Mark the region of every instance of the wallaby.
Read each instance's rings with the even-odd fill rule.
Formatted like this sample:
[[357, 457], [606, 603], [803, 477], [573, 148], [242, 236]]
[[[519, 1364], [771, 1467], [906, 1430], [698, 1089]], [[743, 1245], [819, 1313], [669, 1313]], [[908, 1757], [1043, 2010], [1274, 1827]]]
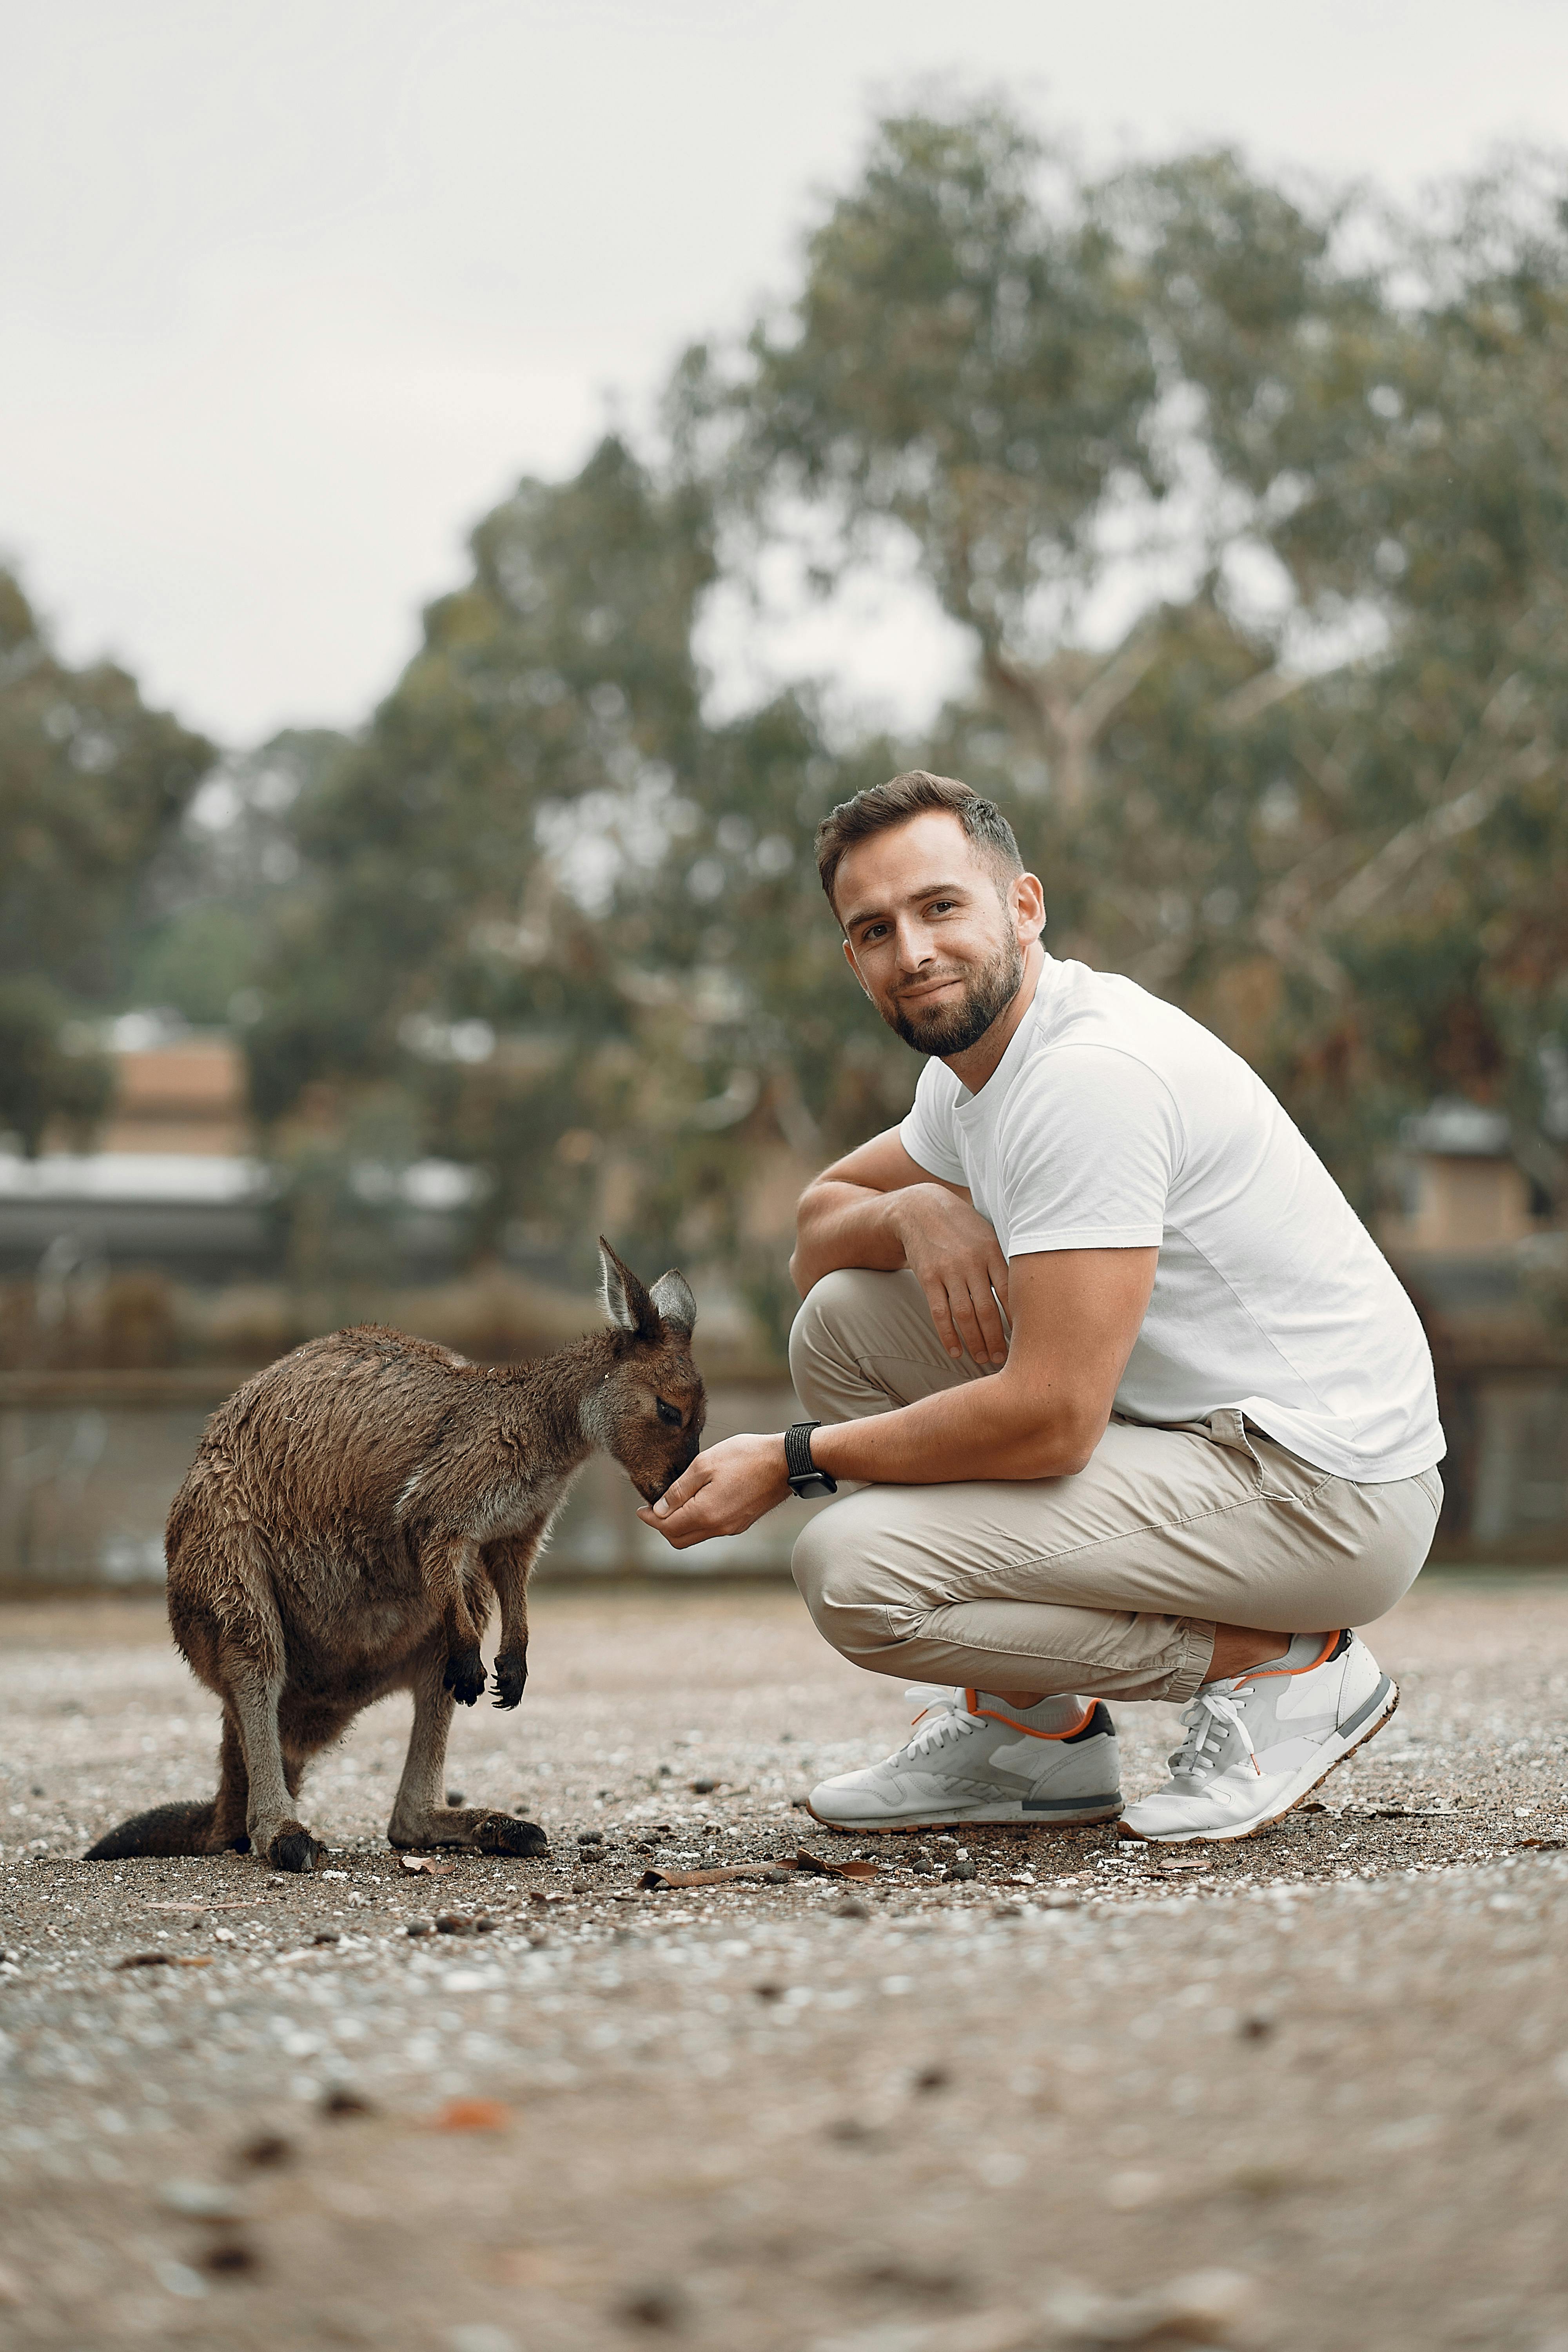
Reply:
[[197, 1675], [224, 1701], [217, 1795], [206, 1803], [163, 1804], [120, 1825], [91, 1848], [88, 1861], [253, 1851], [275, 1870], [312, 1872], [327, 1852], [294, 1812], [304, 1768], [366, 1706], [396, 1688], [414, 1693], [413, 1734], [387, 1832], [395, 1848], [454, 1845], [522, 1857], [548, 1849], [540, 1827], [505, 1813], [446, 1805], [443, 1766], [454, 1701], [473, 1706], [486, 1685], [479, 1647], [494, 1591], [501, 1611], [494, 1704], [515, 1708], [526, 1682], [528, 1576], [573, 1476], [596, 1445], [615, 1455], [650, 1502], [695, 1458], [705, 1413], [704, 1386], [689, 1350], [696, 1305], [683, 1276], [671, 1270], [647, 1290], [605, 1243], [600, 1244], [608, 1329], [526, 1365], [479, 1368], [437, 1344], [371, 1325], [310, 1340], [256, 1376], [214, 1413], [170, 1512], [166, 1532], [169, 1614], [174, 1640]]

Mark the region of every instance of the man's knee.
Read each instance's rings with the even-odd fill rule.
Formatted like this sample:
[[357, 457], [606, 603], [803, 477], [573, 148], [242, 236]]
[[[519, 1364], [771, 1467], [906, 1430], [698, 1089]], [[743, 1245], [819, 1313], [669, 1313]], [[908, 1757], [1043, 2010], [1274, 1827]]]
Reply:
[[840, 1654], [856, 1664], [877, 1667], [901, 1646], [909, 1633], [900, 1622], [902, 1612], [889, 1602], [886, 1593], [874, 1593], [863, 1574], [858, 1548], [833, 1521], [849, 1516], [847, 1501], [817, 1515], [803, 1530], [795, 1546], [791, 1563], [795, 1583], [820, 1633]]
[[796, 1370], [797, 1357], [842, 1351], [845, 1332], [854, 1322], [866, 1297], [864, 1286], [886, 1278], [863, 1269], [841, 1268], [827, 1272], [816, 1284], [799, 1307], [792, 1325], [789, 1346], [792, 1374]]

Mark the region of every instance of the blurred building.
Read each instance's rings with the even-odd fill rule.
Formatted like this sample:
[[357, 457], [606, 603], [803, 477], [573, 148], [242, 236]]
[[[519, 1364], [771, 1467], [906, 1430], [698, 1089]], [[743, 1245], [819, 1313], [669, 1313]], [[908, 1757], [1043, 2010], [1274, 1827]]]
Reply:
[[1391, 1172], [1400, 1205], [1382, 1221], [1379, 1236], [1420, 1311], [1433, 1350], [1449, 1454], [1442, 1466], [1447, 1495], [1441, 1536], [1447, 1548], [1483, 1557], [1568, 1558], [1568, 1240], [1540, 1173], [1522, 1163], [1506, 1117], [1464, 1100], [1444, 1099], [1405, 1122]]
[[1393, 1172], [1402, 1196], [1399, 1211], [1383, 1220], [1383, 1239], [1391, 1252], [1427, 1254], [1440, 1257], [1482, 1256], [1505, 1249], [1551, 1227], [1552, 1205], [1550, 1196], [1515, 1157], [1509, 1119], [1502, 1114], [1461, 1099], [1444, 1099], [1404, 1122]]

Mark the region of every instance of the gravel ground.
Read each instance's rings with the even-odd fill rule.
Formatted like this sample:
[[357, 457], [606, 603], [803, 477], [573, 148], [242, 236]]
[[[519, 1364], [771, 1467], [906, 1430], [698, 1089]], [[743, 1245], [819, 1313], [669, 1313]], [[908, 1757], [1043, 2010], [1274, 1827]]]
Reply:
[[[872, 1841], [873, 1885], [805, 1875], [645, 1894], [643, 1871], [857, 1851], [796, 1809], [813, 1781], [896, 1745], [909, 1716], [899, 1685], [855, 1672], [822, 1646], [787, 1589], [539, 1588], [531, 1678], [521, 1713], [461, 1716], [451, 1749], [451, 1786], [542, 1821], [552, 1852], [536, 1864], [462, 1857], [439, 1879], [407, 1874], [382, 1837], [406, 1729], [400, 1705], [371, 1711], [307, 1784], [304, 1817], [334, 1848], [328, 1874], [281, 1880], [248, 1858], [83, 1865], [88, 1840], [145, 1803], [210, 1790], [216, 1711], [172, 1652], [156, 1603], [16, 1604], [0, 1620], [0, 2344], [87, 2348], [136, 2338], [204, 2348], [368, 2345], [466, 2352], [588, 2352], [652, 2341], [768, 2352], [985, 2352], [1121, 2344], [1568, 2348], [1568, 2262], [1560, 2211], [1568, 2111], [1568, 1809], [1563, 1785], [1568, 1578], [1427, 1578], [1373, 1638], [1405, 1694], [1394, 1723], [1272, 1835], [1201, 1856], [1123, 1845], [1105, 1830]], [[1156, 1780], [1175, 1712], [1119, 1708], [1128, 1796]]]

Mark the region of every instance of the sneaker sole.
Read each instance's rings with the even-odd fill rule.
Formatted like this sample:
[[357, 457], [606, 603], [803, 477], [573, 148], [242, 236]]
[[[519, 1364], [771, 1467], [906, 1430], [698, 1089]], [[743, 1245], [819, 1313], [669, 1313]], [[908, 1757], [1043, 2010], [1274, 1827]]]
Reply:
[[1072, 1827], [1118, 1821], [1125, 1802], [1120, 1791], [1099, 1799], [1047, 1801], [1009, 1801], [989, 1807], [945, 1811], [930, 1810], [890, 1818], [884, 1814], [874, 1820], [837, 1820], [819, 1814], [807, 1801], [805, 1810], [826, 1829], [858, 1834], [897, 1834], [925, 1828], [983, 1827], [998, 1823], [1026, 1822], [1044, 1828]]
[[1374, 1695], [1373, 1710], [1366, 1723], [1358, 1725], [1351, 1736], [1339, 1735], [1326, 1745], [1339, 1748], [1320, 1771], [1314, 1764], [1304, 1769], [1315, 1775], [1284, 1799], [1276, 1801], [1271, 1810], [1249, 1824], [1233, 1829], [1173, 1831], [1163, 1832], [1145, 1832], [1129, 1826], [1125, 1820], [1119, 1822], [1118, 1836], [1130, 1841], [1158, 1843], [1234, 1843], [1251, 1838], [1274, 1826], [1321, 1786], [1335, 1768], [1380, 1732], [1392, 1720], [1399, 1702], [1399, 1688], [1391, 1677], [1384, 1677], [1385, 1689]]

